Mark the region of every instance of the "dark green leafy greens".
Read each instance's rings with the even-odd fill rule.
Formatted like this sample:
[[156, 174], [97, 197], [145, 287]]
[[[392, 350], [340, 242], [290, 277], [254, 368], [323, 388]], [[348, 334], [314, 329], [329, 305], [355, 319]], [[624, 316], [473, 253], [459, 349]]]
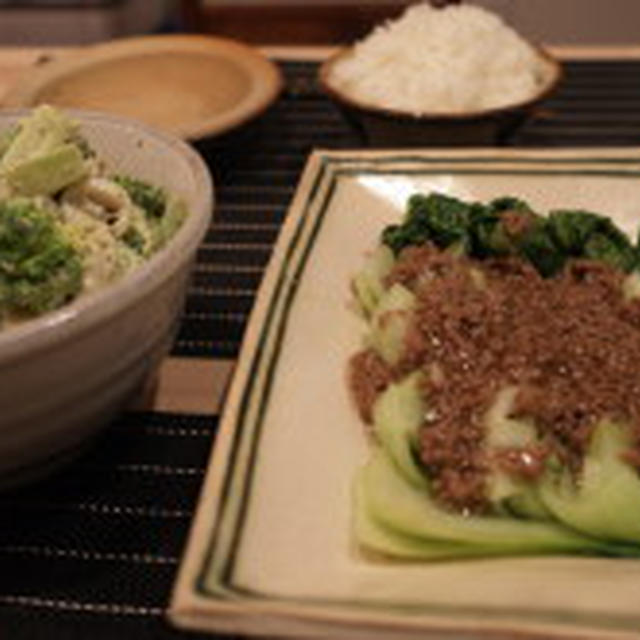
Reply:
[[638, 263], [638, 249], [632, 245], [626, 234], [619, 230], [609, 218], [582, 210], [558, 210], [550, 212], [548, 222], [550, 233], [556, 245], [570, 256], [589, 258], [606, 262], [625, 271], [631, 271]]
[[149, 218], [161, 218], [165, 213], [167, 206], [167, 193], [161, 188], [150, 184], [142, 180], [126, 176], [119, 175], [114, 177], [113, 180], [126, 190], [133, 203], [140, 207]]
[[537, 213], [523, 200], [508, 196], [497, 198], [488, 203], [468, 202], [436, 192], [427, 195], [415, 194], [409, 198], [405, 217], [401, 224], [387, 226], [382, 234], [382, 242], [391, 248], [396, 255], [405, 247], [430, 242], [442, 249], [459, 251], [476, 258], [511, 255], [522, 257], [532, 264], [542, 276], [549, 277], [558, 272], [569, 258], [585, 258], [601, 261], [626, 272], [634, 270], [638, 266], [639, 250], [629, 239], [608, 217], [582, 210], [555, 210], [544, 216]]
[[[187, 211], [183, 202], [170, 197], [169, 193], [164, 189], [137, 178], [120, 175], [112, 177], [114, 182], [121, 186], [127, 193], [132, 202], [140, 208], [144, 214], [152, 234], [152, 251], [164, 245], [175, 233], [187, 215]], [[123, 238], [124, 242], [133, 250], [143, 256], [147, 250], [146, 241], [136, 229], [129, 229]]]

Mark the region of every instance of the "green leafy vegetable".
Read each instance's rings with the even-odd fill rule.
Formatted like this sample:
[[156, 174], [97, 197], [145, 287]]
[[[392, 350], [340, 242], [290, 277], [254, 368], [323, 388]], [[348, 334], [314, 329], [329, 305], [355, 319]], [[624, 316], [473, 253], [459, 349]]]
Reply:
[[383, 233], [384, 242], [396, 253], [406, 246], [420, 244], [430, 241], [442, 248], [455, 244], [466, 246], [468, 235], [468, 226], [470, 206], [458, 199], [437, 193], [433, 193], [426, 196], [417, 193], [409, 199], [405, 219], [401, 225], [387, 227]]
[[137, 229], [131, 225], [125, 232], [122, 237], [123, 242], [130, 248], [137, 253], [142, 255], [144, 253], [145, 245], [145, 239], [141, 232]]
[[82, 285], [82, 266], [78, 255], [60, 231], [55, 227], [51, 215], [37, 208], [32, 202], [17, 198], [0, 203], [0, 311], [35, 314], [58, 308], [78, 293]]
[[627, 236], [607, 217], [586, 211], [578, 210], [560, 210], [549, 213], [548, 224], [551, 236], [556, 245], [569, 256], [583, 257], [601, 261], [628, 272], [634, 269], [637, 264], [637, 250]]
[[150, 184], [142, 180], [126, 176], [118, 175], [112, 179], [126, 190], [133, 203], [145, 211], [146, 215], [152, 218], [160, 218], [164, 216], [167, 206], [167, 195], [164, 189]]
[[530, 262], [543, 277], [549, 277], [558, 272], [569, 258], [586, 258], [601, 261], [627, 272], [634, 270], [638, 263], [639, 251], [624, 233], [608, 218], [591, 212], [576, 210], [553, 210], [547, 218], [537, 213], [523, 200], [509, 196], [497, 198], [486, 204], [475, 202], [468, 203], [444, 194], [432, 193], [428, 195], [416, 194], [408, 200], [406, 216], [401, 224], [388, 226], [382, 233], [382, 242], [391, 248], [395, 255], [408, 246], [430, 242], [442, 249], [454, 248], [476, 258], [511, 255], [518, 256]]
[[566, 255], [557, 246], [549, 234], [547, 222], [543, 219], [537, 218], [535, 222], [522, 234], [516, 246], [515, 254], [525, 258], [530, 262], [543, 277], [548, 277], [558, 272], [564, 264], [566, 259]]
[[529, 204], [523, 200], [512, 196], [501, 196], [491, 201], [487, 206], [488, 211], [492, 213], [500, 213], [506, 211], [531, 212], [534, 213]]
[[601, 217], [590, 212], [579, 210], [556, 210], [550, 212], [548, 219], [549, 232], [555, 244], [569, 255], [580, 256], [589, 237], [598, 231], [601, 223]]

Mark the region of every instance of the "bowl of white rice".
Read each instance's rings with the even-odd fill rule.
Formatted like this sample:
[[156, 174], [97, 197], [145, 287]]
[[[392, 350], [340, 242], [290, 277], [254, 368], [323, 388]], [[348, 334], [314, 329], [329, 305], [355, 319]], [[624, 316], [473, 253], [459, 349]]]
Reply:
[[504, 142], [538, 105], [554, 91], [562, 77], [562, 66], [543, 49], [527, 41], [495, 13], [471, 4], [451, 4], [439, 9], [427, 1], [408, 7], [398, 18], [378, 26], [363, 39], [331, 56], [320, 68], [319, 79], [321, 86], [360, 130], [369, 144], [377, 146], [449, 146], [494, 144]]

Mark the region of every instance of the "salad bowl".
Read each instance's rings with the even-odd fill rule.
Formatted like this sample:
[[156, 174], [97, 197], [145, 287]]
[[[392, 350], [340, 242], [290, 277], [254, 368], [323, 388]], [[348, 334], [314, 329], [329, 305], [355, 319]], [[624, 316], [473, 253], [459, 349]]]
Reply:
[[[156, 131], [136, 121], [96, 112], [69, 111], [68, 115], [79, 124], [80, 131], [96, 154], [112, 172], [137, 178], [159, 186], [181, 198], [189, 212], [176, 232], [162, 248], [119, 280], [86, 294], [57, 309], [0, 330], [0, 484], [3, 489], [38, 476], [73, 456], [118, 413], [144, 384], [169, 350], [179, 319], [193, 259], [208, 225], [213, 203], [213, 190], [210, 175], [202, 159], [190, 146], [176, 137]], [[0, 113], [0, 131], [6, 130], [26, 116], [28, 109]]]

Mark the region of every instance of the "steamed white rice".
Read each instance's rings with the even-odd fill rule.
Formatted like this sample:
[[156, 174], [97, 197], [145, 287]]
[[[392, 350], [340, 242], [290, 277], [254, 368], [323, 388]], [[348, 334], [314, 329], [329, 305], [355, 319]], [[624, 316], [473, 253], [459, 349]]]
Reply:
[[499, 107], [524, 101], [536, 94], [549, 78], [549, 64], [535, 49], [494, 13], [474, 5], [451, 5], [443, 9], [435, 9], [427, 2], [409, 7], [401, 17], [378, 27], [353, 47], [353, 55], [344, 58], [333, 66], [329, 81], [331, 85], [362, 102], [382, 107], [406, 111], [416, 115], [447, 112], [462, 113]]

